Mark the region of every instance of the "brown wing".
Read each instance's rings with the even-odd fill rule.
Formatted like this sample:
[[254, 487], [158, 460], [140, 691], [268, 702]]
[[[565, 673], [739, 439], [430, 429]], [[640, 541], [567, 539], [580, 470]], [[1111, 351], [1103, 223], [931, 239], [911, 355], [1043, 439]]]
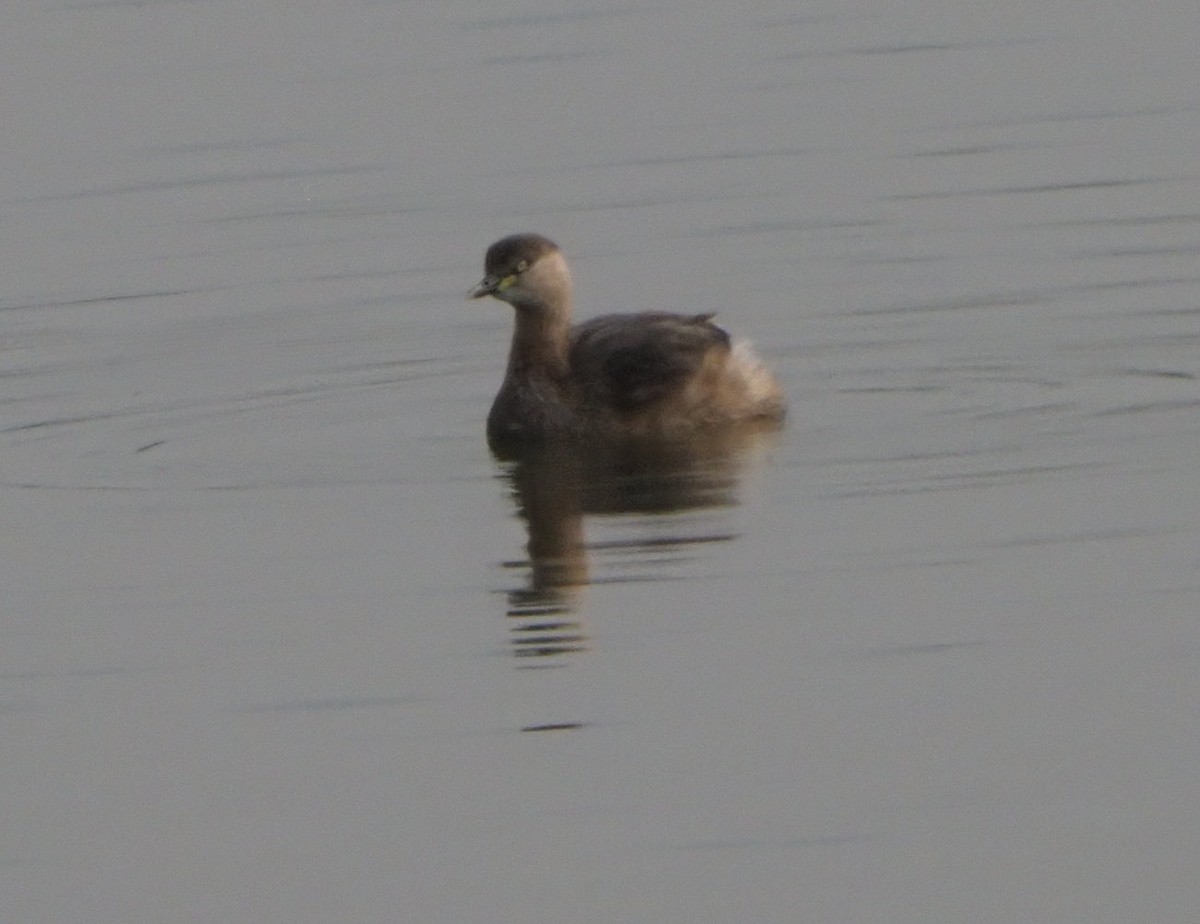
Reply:
[[664, 313], [644, 313], [628, 315], [606, 315], [585, 322], [572, 330], [569, 361], [573, 378], [585, 403], [631, 412], [669, 396], [698, 371], [707, 356], [714, 350], [729, 351], [729, 335], [711, 322], [712, 315], [687, 316]]

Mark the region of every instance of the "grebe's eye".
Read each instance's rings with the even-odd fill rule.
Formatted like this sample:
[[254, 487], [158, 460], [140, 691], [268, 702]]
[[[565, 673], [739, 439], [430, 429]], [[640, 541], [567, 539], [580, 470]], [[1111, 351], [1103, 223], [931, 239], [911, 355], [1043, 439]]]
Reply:
[[523, 273], [528, 267], [528, 263], [526, 260], [522, 260], [517, 263], [515, 270], [516, 273]]

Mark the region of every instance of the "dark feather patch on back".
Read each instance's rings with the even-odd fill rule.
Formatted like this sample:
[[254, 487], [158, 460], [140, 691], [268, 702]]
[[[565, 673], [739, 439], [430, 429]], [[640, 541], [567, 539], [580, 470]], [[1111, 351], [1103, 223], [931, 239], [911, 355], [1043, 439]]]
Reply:
[[591, 320], [573, 329], [570, 362], [574, 378], [586, 390], [582, 397], [585, 402], [612, 407], [624, 412], [636, 410], [668, 396], [698, 371], [712, 350], [729, 350], [730, 339], [725, 331], [711, 323], [712, 314], [685, 316], [663, 313], [645, 313], [633, 315], [606, 315]]

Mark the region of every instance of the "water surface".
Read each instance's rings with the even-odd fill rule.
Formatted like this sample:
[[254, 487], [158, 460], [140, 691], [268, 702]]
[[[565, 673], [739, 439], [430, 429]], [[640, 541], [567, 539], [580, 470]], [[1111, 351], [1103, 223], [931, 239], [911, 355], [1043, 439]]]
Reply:
[[[1195, 915], [1198, 838], [1200, 416], [1196, 12], [1191, 4], [1129, 5], [773, 3], [656, 8], [590, 3], [441, 4], [87, 0], [28, 3], [5, 14], [0, 63], [6, 94], [0, 311], [0, 735], [0, 918], [16, 921], [830, 922], [1187, 921]], [[532, 229], [558, 239], [572, 260], [581, 315], [642, 308], [709, 312], [757, 343], [784, 380], [794, 412], [777, 439], [666, 458], [498, 461], [486, 451], [482, 421], [501, 374], [510, 322], [505, 305], [463, 301], [493, 238]]]

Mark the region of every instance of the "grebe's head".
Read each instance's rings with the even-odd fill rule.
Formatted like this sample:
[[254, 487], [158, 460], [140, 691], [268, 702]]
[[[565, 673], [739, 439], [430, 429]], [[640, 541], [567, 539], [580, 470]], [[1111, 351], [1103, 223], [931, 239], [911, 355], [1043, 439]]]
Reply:
[[518, 308], [540, 308], [552, 310], [570, 310], [571, 277], [564, 255], [557, 245], [543, 236], [532, 233], [521, 233], [506, 237], [494, 243], [488, 248], [485, 258], [485, 277], [468, 294], [469, 299], [491, 295]]

